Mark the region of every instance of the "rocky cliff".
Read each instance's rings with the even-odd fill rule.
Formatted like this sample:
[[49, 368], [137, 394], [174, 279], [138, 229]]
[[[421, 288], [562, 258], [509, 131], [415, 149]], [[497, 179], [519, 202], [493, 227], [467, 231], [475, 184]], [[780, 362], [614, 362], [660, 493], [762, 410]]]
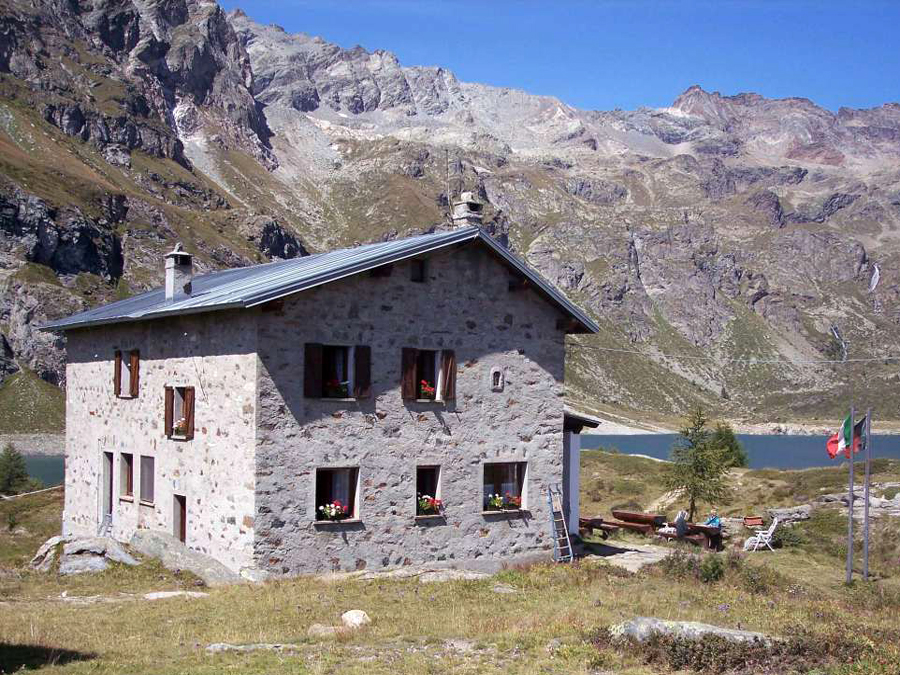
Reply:
[[[569, 395], [590, 407], [673, 414], [698, 401], [745, 419], [832, 415], [850, 401], [876, 404], [881, 417], [899, 418], [897, 361], [814, 364], [805, 362], [880, 357], [900, 350], [900, 284], [896, 270], [900, 244], [900, 104], [831, 113], [804, 99], [768, 99], [752, 93], [726, 96], [691, 86], [669, 108], [606, 112], [578, 110], [554, 98], [459, 81], [446, 69], [402, 66], [391, 52], [342, 49], [317, 38], [257, 24], [240, 11], [226, 14], [213, 2], [197, 0], [0, 0], [0, 308], [5, 373], [28, 368], [54, 384], [63, 384], [63, 343], [33, 329], [43, 319], [159, 284], [161, 253], [181, 239], [205, 269], [247, 263], [441, 227], [446, 212], [448, 171], [452, 191], [474, 189], [487, 204], [487, 227], [600, 319], [604, 333], [572, 344]], [[868, 288], [877, 265], [881, 279], [873, 293]]]

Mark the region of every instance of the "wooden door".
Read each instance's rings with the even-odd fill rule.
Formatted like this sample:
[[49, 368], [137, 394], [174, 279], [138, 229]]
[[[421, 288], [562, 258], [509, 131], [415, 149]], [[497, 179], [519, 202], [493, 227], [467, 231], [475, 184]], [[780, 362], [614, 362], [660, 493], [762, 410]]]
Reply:
[[174, 516], [173, 521], [174, 525], [175, 535], [182, 543], [186, 543], [187, 521], [187, 516], [186, 497], [182, 495], [174, 495]]

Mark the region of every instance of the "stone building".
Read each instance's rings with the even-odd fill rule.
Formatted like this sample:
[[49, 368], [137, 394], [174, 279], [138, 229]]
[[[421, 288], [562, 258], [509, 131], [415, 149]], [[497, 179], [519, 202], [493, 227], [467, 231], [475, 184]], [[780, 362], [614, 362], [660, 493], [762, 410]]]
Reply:
[[571, 524], [577, 522], [577, 445], [563, 440], [584, 422], [564, 425], [563, 388], [566, 333], [597, 331], [596, 325], [535, 272], [475, 226], [461, 225], [453, 230], [193, 277], [190, 256], [178, 248], [166, 257], [166, 287], [48, 324], [47, 329], [65, 332], [68, 343], [65, 534], [106, 534], [126, 542], [140, 528], [166, 531], [237, 571], [293, 573], [372, 568], [441, 561], [448, 565], [490, 564], [548, 554], [552, 547], [546, 487], [561, 485]]

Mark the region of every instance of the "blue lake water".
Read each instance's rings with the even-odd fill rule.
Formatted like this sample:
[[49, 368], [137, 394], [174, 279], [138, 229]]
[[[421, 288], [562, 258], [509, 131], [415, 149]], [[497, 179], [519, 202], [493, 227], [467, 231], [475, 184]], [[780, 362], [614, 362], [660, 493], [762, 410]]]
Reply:
[[[835, 466], [845, 459], [842, 455], [834, 460], [830, 459], [826, 451], [826, 436], [756, 435], [738, 435], [738, 439], [748, 453], [750, 468], [799, 469], [824, 466]], [[661, 459], [668, 459], [673, 445], [678, 436], [673, 434], [604, 435], [582, 434], [581, 447], [585, 450], [601, 447], [606, 449], [615, 448], [625, 454], [641, 454]], [[900, 459], [900, 435], [872, 435], [872, 457], [886, 457]]]
[[25, 461], [29, 475], [40, 480], [48, 487], [54, 486], [63, 483], [64, 479], [64, 457], [61, 455], [25, 455]]

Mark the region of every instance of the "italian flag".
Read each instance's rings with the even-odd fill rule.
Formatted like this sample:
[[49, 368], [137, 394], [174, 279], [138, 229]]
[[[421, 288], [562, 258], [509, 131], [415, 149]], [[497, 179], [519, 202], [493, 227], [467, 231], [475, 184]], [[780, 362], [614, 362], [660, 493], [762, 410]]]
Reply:
[[[848, 414], [840, 429], [833, 434], [827, 441], [827, 452], [832, 460], [841, 452], [849, 459], [851, 456], [850, 447], [854, 454], [860, 452], [861, 438], [864, 432], [865, 422], [865, 418], [856, 423], [855, 427], [853, 427], [851, 418]], [[853, 428], [851, 441], [851, 427]]]

